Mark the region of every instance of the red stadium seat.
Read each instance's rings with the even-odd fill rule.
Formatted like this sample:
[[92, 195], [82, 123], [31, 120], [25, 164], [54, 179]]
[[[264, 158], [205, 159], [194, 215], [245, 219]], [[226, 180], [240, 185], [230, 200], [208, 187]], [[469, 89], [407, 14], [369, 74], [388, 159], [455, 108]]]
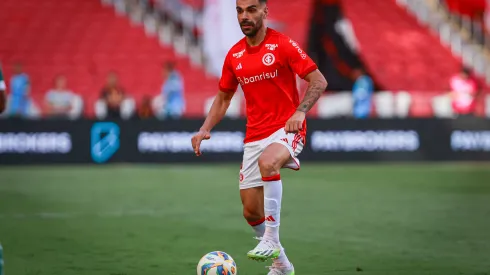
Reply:
[[460, 69], [461, 63], [450, 51], [440, 43], [438, 38], [426, 28], [419, 25], [415, 18], [402, 9], [392, 0], [343, 0], [343, 10], [352, 23], [357, 38], [362, 49], [361, 56], [378, 82], [382, 85], [383, 89], [398, 90], [441, 91], [447, 89], [449, 78]]
[[208, 79], [202, 70], [192, 69], [187, 58], [176, 58], [172, 49], [161, 46], [156, 38], [147, 37], [142, 27], [132, 26], [128, 18], [117, 16], [112, 8], [103, 6], [97, 0], [46, 0], [40, 5], [38, 0], [1, 0], [0, 5], [0, 18], [7, 21], [0, 30], [0, 60], [8, 78], [10, 77], [12, 65], [16, 61], [21, 61], [32, 82], [32, 96], [38, 103], [42, 101], [47, 90], [51, 87], [53, 79], [58, 73], [67, 74], [69, 87], [82, 96], [85, 102], [86, 114], [93, 116], [93, 105], [109, 71], [114, 70], [120, 74], [122, 84], [131, 95], [138, 101], [145, 95], [158, 95], [162, 83], [161, 66], [165, 60], [177, 60], [177, 68], [181, 70], [184, 76], [188, 106], [186, 116], [202, 116], [203, 112], [202, 102], [217, 91], [217, 79]]

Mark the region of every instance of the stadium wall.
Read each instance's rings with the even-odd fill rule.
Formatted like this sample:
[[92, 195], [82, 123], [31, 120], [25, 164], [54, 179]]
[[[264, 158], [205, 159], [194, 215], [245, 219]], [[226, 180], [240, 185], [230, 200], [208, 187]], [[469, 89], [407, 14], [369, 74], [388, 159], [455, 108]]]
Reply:
[[[203, 120], [149, 121], [101, 121], [91, 120], [69, 121], [48, 121], [6, 120], [0, 122], [0, 165], [64, 163], [88, 163], [95, 164], [118, 163], [236, 162], [241, 163], [245, 124], [245, 120], [225, 120], [220, 123], [212, 134], [212, 139], [202, 144], [203, 157], [195, 157], [190, 143], [190, 139], [195, 130], [201, 126]], [[462, 118], [453, 120], [426, 119], [382, 120], [373, 119], [367, 120], [334, 119], [330, 120], [308, 119], [308, 133], [306, 145], [301, 155], [301, 161], [324, 161], [339, 162], [362, 161], [490, 161], [490, 121], [477, 118]]]

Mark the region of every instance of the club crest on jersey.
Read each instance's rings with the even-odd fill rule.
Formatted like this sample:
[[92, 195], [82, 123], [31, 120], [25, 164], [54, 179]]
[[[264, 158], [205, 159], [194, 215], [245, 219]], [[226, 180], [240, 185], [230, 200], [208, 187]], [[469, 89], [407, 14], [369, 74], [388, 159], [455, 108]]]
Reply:
[[265, 47], [269, 50], [274, 51], [277, 47], [278, 49], [278, 44], [266, 44]]
[[237, 59], [242, 57], [244, 52], [245, 52], [245, 49], [241, 51], [233, 54], [233, 57], [237, 58]]
[[263, 57], [262, 60], [263, 64], [267, 66], [269, 66], [273, 64], [274, 64], [275, 60], [275, 58], [274, 54], [270, 53], [266, 53]]

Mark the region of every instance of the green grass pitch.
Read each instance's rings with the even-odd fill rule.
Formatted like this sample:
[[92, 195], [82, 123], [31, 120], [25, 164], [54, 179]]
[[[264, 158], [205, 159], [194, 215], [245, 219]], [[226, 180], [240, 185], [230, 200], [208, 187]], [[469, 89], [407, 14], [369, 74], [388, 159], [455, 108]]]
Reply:
[[[7, 275], [193, 275], [199, 258], [212, 250], [221, 250], [230, 254], [237, 261], [239, 275], [267, 275], [264, 263], [249, 261], [245, 254], [256, 245], [252, 231], [242, 217], [237, 181], [239, 165], [167, 165], [47, 166], [0, 167], [0, 241], [4, 248]], [[342, 165], [304, 163], [301, 172], [283, 171], [284, 188], [281, 227], [281, 240], [299, 275], [337, 274], [342, 275], [479, 275], [490, 274], [490, 164], [402, 164]]]

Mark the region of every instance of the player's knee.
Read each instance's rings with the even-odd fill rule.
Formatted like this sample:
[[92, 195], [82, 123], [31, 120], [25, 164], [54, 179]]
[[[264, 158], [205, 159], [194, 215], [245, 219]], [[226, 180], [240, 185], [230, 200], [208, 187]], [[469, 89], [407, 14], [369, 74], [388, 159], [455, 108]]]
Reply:
[[271, 158], [267, 156], [261, 156], [258, 161], [258, 163], [262, 178], [263, 177], [268, 177], [275, 176], [279, 174], [279, 170], [276, 163], [273, 158]]
[[249, 222], [254, 222], [260, 220], [263, 216], [263, 215], [262, 211], [256, 207], [250, 207], [244, 206], [243, 211], [243, 215], [245, 219]]

